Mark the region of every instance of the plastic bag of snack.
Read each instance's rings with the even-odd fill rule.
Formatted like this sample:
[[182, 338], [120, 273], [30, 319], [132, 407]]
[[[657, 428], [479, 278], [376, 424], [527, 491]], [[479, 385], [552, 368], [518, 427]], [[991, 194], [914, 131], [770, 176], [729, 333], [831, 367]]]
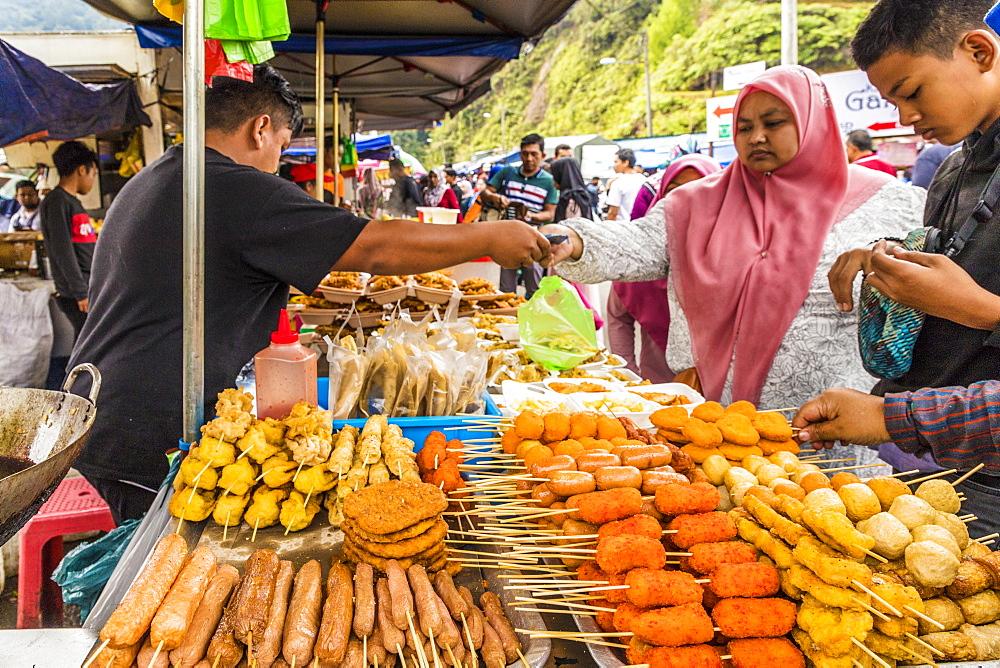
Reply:
[[522, 346], [532, 360], [550, 369], [561, 370], [574, 368], [598, 352], [595, 323], [592, 310], [586, 308], [574, 287], [559, 277], [549, 276], [542, 279], [539, 288], [529, 302], [520, 306], [518, 312], [519, 333]]

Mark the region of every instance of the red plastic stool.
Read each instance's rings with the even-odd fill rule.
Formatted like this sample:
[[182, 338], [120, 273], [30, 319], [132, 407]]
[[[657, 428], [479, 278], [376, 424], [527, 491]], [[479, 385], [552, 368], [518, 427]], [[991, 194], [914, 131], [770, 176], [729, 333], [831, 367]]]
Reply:
[[47, 625], [62, 626], [63, 607], [61, 589], [50, 577], [64, 555], [62, 536], [94, 530], [109, 531], [115, 528], [111, 512], [95, 489], [82, 477], [63, 480], [52, 495], [21, 531], [20, 538], [17, 614], [17, 629], [39, 628], [43, 620]]

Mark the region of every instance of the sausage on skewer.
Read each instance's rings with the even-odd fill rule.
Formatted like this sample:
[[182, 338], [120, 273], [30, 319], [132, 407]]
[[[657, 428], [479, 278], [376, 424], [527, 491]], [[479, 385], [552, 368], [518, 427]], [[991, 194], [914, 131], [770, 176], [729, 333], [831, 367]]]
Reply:
[[283, 658], [290, 664], [294, 662], [296, 666], [306, 666], [313, 659], [313, 650], [318, 632], [322, 599], [322, 570], [318, 561], [310, 560], [301, 567], [294, 580], [292, 596], [285, 619], [282, 652]]
[[285, 619], [288, 611], [289, 597], [292, 588], [295, 569], [291, 561], [279, 561], [279, 567], [270, 608], [268, 613], [267, 624], [259, 640], [255, 639], [253, 650], [253, 660], [259, 668], [269, 668], [282, 651], [282, 638]]
[[313, 653], [323, 662], [336, 663], [343, 661], [349, 642], [353, 618], [353, 577], [349, 567], [342, 563], [334, 563], [331, 567], [327, 581], [327, 598], [324, 604], [319, 633]]
[[193, 617], [183, 641], [179, 647], [170, 653], [170, 663], [185, 668], [191, 668], [204, 657], [209, 642], [220, 620], [226, 602], [239, 579], [239, 572], [231, 565], [223, 565], [218, 567]]

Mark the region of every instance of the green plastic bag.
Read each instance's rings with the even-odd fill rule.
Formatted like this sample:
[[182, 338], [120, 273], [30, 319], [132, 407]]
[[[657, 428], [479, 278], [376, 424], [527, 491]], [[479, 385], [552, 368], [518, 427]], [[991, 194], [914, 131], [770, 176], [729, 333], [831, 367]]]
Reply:
[[228, 62], [233, 63], [244, 61], [254, 64], [264, 63], [275, 56], [271, 41], [252, 41], [220, 40]]
[[567, 282], [556, 276], [542, 278], [539, 288], [528, 303], [519, 306], [518, 317], [521, 346], [533, 361], [551, 370], [562, 370], [574, 368], [599, 352], [593, 312], [585, 306], [576, 290]]
[[206, 37], [223, 40], [254, 41], [275, 41], [286, 40], [291, 32], [286, 0], [206, 0], [205, 5]]

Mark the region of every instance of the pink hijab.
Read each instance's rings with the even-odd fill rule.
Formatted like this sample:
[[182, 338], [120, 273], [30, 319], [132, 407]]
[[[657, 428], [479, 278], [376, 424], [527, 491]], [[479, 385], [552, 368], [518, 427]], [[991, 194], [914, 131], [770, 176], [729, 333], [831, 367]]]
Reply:
[[742, 101], [753, 92], [766, 91], [786, 102], [795, 117], [800, 139], [800, 150], [790, 162], [766, 176], [749, 169], [737, 160], [723, 171], [678, 189], [667, 199], [666, 218], [672, 278], [691, 330], [694, 358], [706, 398], [719, 400], [731, 365], [733, 369], [732, 399], [757, 401], [783, 337], [807, 296], [829, 230], [893, 179], [886, 174], [847, 164], [837, 120], [825, 86], [814, 71], [798, 66], [780, 66], [767, 71], [742, 90], [735, 105], [734, 118], [738, 118]]
[[[645, 282], [614, 282], [612, 288], [626, 309], [658, 346], [665, 352], [667, 346], [670, 317], [669, 301], [667, 297], [668, 278]], [[694, 169], [704, 177], [721, 170], [719, 163], [713, 158], [699, 154], [688, 154], [680, 157], [670, 164], [662, 174], [658, 195], [648, 203], [646, 209], [641, 211], [634, 209], [632, 213], [632, 219], [642, 217], [665, 195], [667, 187], [680, 172], [688, 168]]]

